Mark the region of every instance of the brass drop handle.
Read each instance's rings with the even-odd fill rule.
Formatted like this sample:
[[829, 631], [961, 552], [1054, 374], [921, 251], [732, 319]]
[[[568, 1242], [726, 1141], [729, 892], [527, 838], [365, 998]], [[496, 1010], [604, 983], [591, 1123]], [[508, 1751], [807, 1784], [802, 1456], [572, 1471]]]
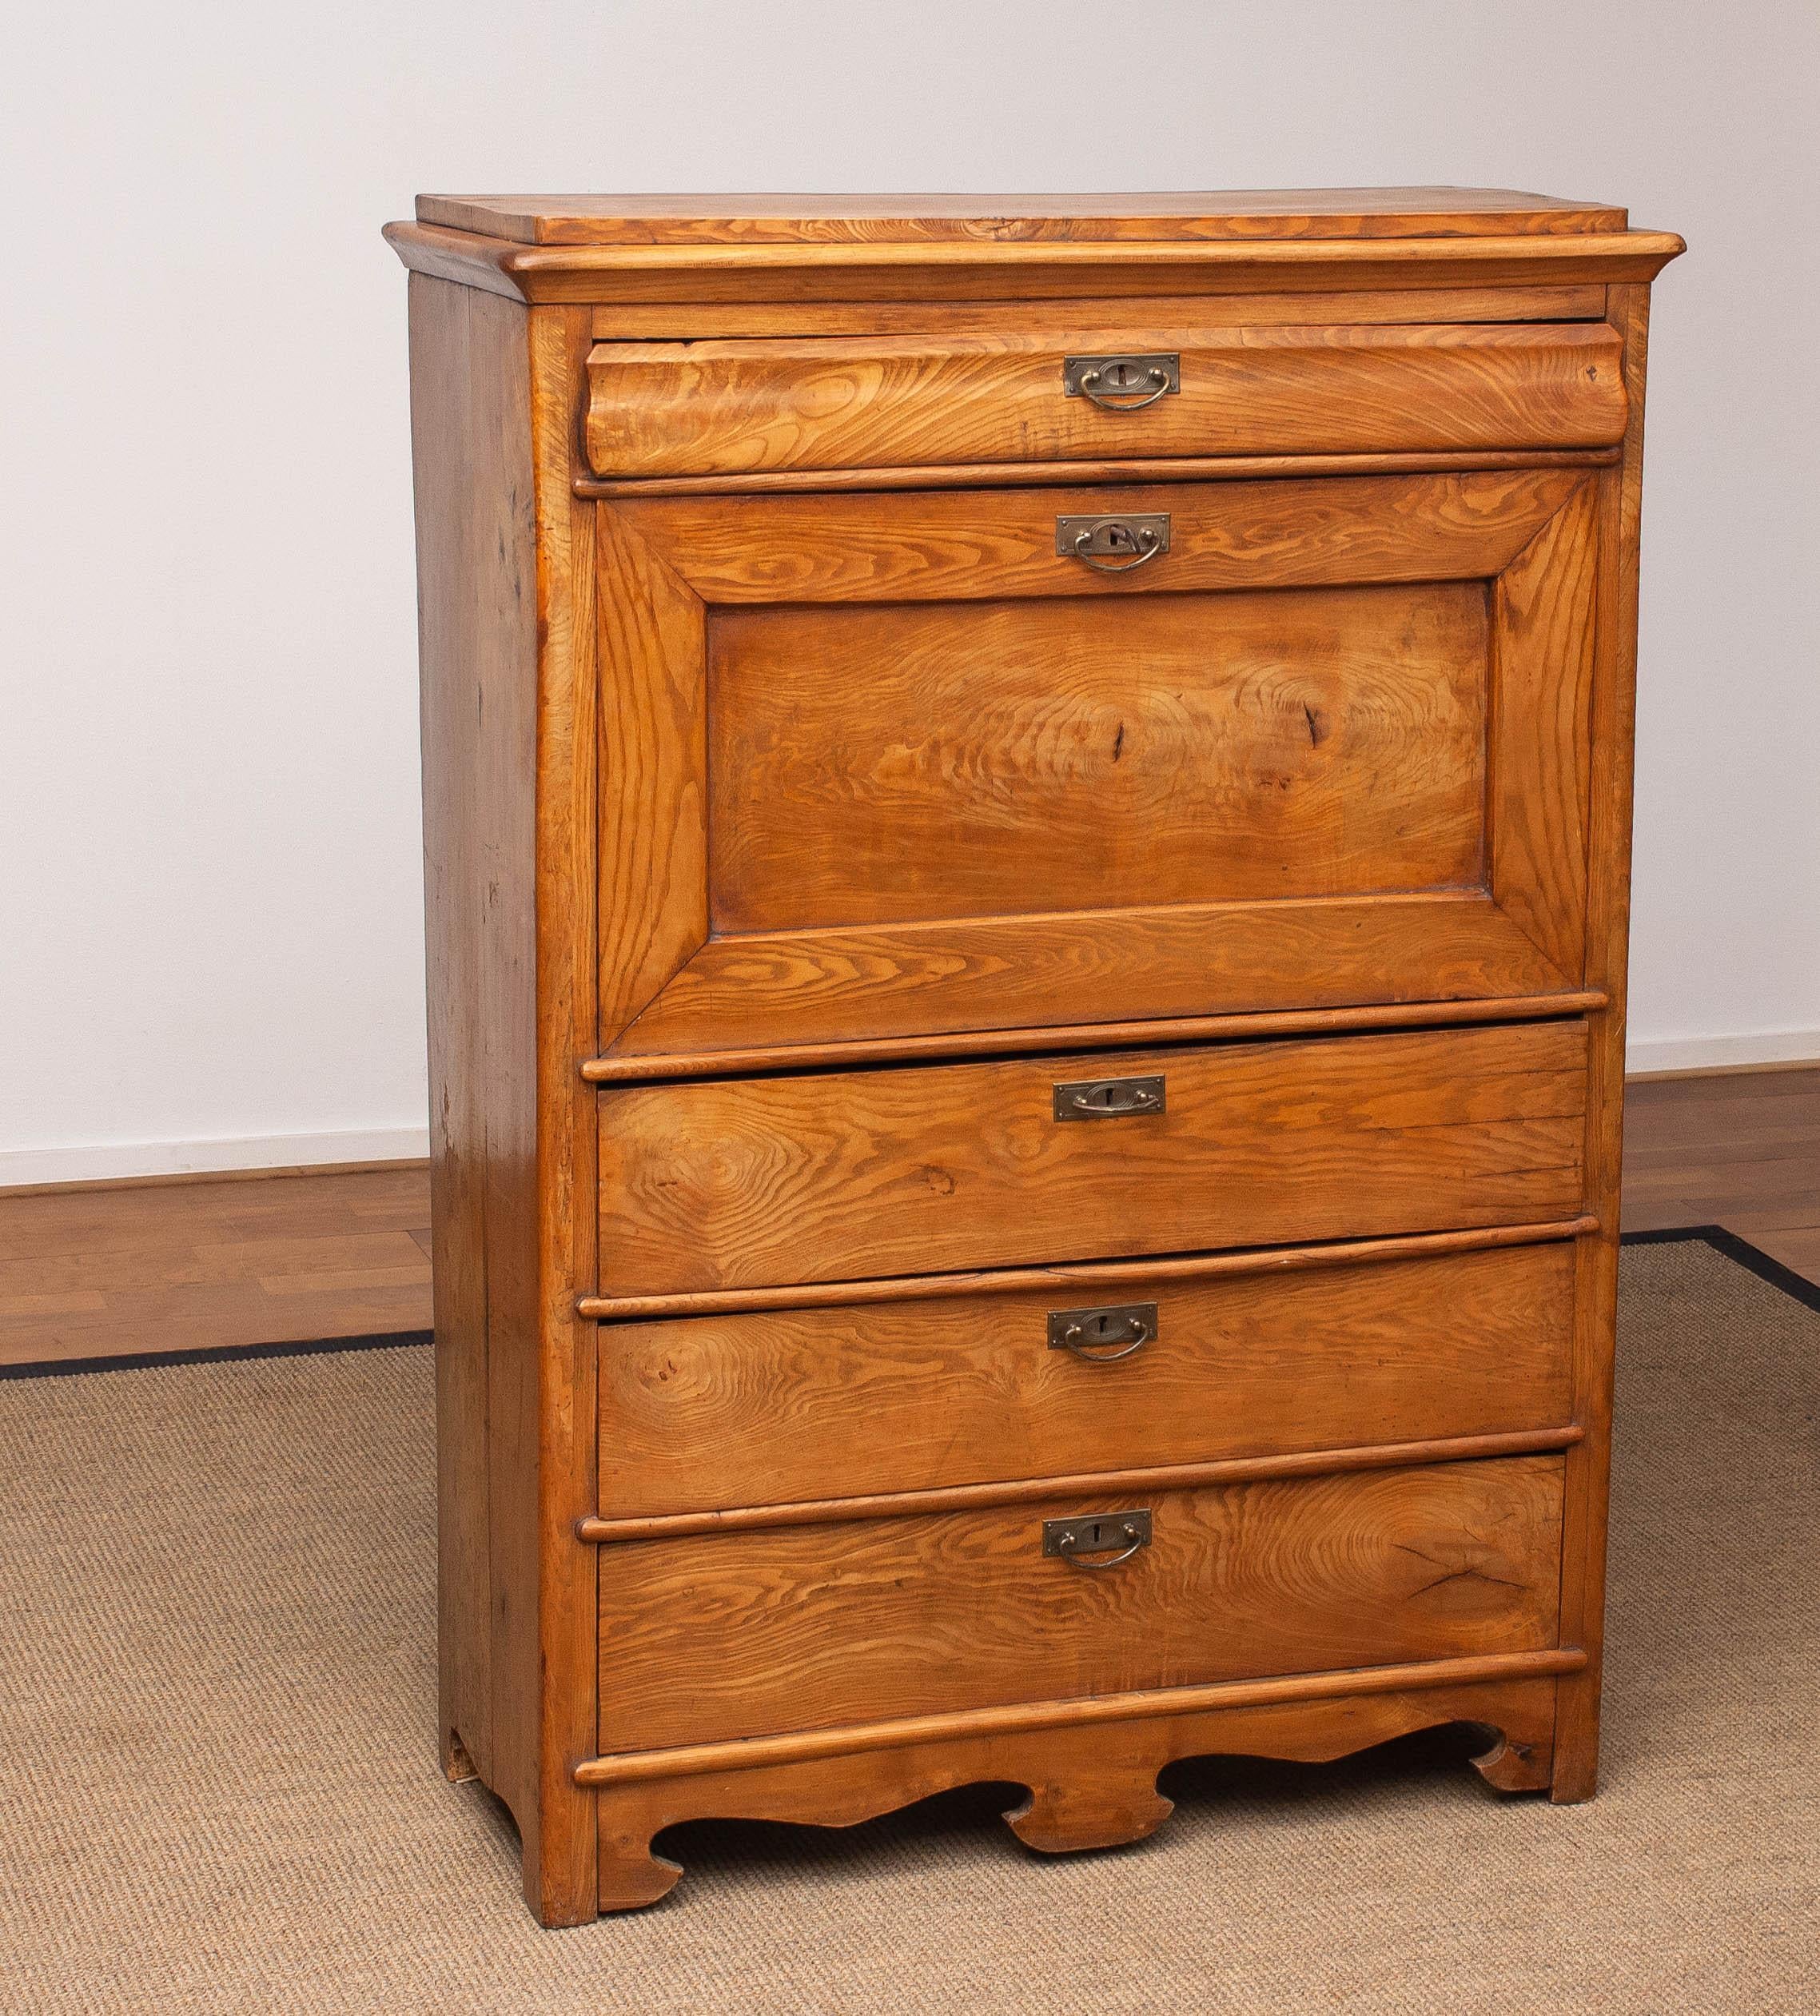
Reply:
[[1043, 1522], [1041, 1552], [1045, 1557], [1064, 1559], [1077, 1568], [1097, 1571], [1113, 1568], [1129, 1560], [1152, 1541], [1152, 1513], [1145, 1508]]
[[1158, 1309], [1153, 1303], [1052, 1312], [1048, 1317], [1048, 1341], [1050, 1349], [1065, 1349], [1089, 1365], [1109, 1365], [1133, 1355], [1158, 1336]]
[[1052, 1114], [1057, 1122], [1078, 1122], [1162, 1114], [1166, 1112], [1166, 1080], [1162, 1074], [1057, 1082], [1052, 1086]]
[[1075, 556], [1097, 571], [1110, 573], [1130, 572], [1157, 556], [1162, 549], [1153, 534], [1141, 528], [1137, 534], [1135, 556], [1120, 563], [1100, 558], [1089, 546], [1089, 534], [1082, 533], [1075, 544]]
[[1170, 541], [1170, 516], [1167, 513], [1114, 515], [1063, 515], [1057, 519], [1056, 547], [1057, 554], [1071, 556], [1101, 572], [1127, 573], [1169, 551]]
[[1081, 356], [1065, 357], [1063, 376], [1064, 396], [1085, 398], [1108, 412], [1135, 412], [1180, 390], [1180, 353], [1150, 353], [1140, 355]]
[[1141, 384], [1149, 388], [1141, 397], [1130, 396], [1137, 388], [1123, 379], [1129, 368], [1119, 361], [1113, 366], [1118, 376], [1097, 371], [1085, 375], [1081, 380], [1081, 394], [1105, 409], [1125, 412], [1138, 410], [1168, 394], [1173, 388], [1165, 370], [1153, 365], [1141, 371]]

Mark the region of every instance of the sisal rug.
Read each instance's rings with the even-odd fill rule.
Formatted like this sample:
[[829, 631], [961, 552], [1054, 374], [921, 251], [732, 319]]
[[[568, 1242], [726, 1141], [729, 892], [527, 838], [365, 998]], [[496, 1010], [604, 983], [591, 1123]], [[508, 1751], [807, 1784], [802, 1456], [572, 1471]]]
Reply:
[[1165, 1775], [1178, 1811], [1152, 1841], [1110, 1855], [1054, 1862], [1029, 1856], [993, 1817], [1004, 1798], [966, 1790], [846, 1833], [703, 1822], [671, 1835], [688, 1873], [666, 1904], [571, 1933], [538, 1931], [521, 1902], [511, 1825], [480, 1788], [447, 1785], [435, 1763], [431, 1361], [420, 1344], [0, 1382], [0, 2008], [11, 2012], [627, 2012], [629, 2016], [1038, 2012], [1045, 2016], [1224, 2011], [1804, 2013], [1820, 2009], [1820, 1482], [1815, 1456], [1820, 1316], [1723, 1235], [1638, 1245], [1626, 1252], [1603, 1791], [1585, 1807], [1499, 1799], [1464, 1767], [1459, 1732], [1416, 1737], [1332, 1767], [1191, 1762]]

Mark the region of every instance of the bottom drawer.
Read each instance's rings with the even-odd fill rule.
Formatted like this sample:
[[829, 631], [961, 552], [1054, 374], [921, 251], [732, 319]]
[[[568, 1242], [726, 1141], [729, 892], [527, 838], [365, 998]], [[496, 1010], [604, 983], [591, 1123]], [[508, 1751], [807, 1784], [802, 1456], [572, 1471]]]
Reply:
[[1008, 1703], [1552, 1646], [1556, 1638], [1563, 1460], [1549, 1455], [1243, 1484], [1160, 1495], [1146, 1502], [1151, 1537], [1130, 1559], [1099, 1568], [1043, 1552], [1045, 1521], [1133, 1510], [1132, 1500], [1077, 1499], [986, 1510], [611, 1544], [600, 1555], [602, 1749], [641, 1750]]

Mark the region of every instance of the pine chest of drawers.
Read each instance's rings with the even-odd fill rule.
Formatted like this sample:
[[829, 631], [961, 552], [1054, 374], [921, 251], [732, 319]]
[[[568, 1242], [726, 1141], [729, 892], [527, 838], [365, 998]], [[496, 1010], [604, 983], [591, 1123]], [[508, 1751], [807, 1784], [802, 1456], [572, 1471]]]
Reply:
[[968, 1779], [1025, 1786], [1010, 1826], [1048, 1851], [1130, 1840], [1166, 1815], [1158, 1771], [1199, 1751], [1327, 1759], [1424, 1725], [1482, 1724], [1489, 1781], [1580, 1799], [1595, 1780], [1618, 1193], [1637, 537], [1648, 283], [1681, 245], [1602, 206], [1440, 189], [1097, 199], [428, 199], [388, 234], [411, 271], [411, 348], [420, 584], [440, 1436], [442, 1741], [451, 1773], [478, 1772], [516, 1816], [532, 1906], [549, 1923], [655, 1900], [676, 1879], [653, 1834], [705, 1815], [846, 1823]]

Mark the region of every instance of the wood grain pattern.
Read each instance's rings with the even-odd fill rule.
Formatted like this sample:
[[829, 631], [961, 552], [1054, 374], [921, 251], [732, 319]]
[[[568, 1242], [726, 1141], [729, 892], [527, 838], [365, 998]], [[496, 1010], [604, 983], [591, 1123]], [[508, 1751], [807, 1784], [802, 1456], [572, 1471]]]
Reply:
[[[1599, 321], [1605, 315], [1603, 286], [1510, 286], [1473, 289], [1426, 288], [1392, 291], [1357, 288], [1331, 294], [1260, 293], [1148, 298], [1142, 302], [1085, 296], [1068, 302], [1065, 311], [1073, 327], [1104, 326], [1141, 316], [1146, 324], [1227, 328], [1320, 322], [1355, 325]], [[591, 309], [591, 332], [599, 341], [689, 340], [775, 336], [922, 334], [936, 325], [951, 334], [988, 334], [1053, 329], [1059, 311], [1055, 302], [999, 300], [986, 302], [873, 302], [651, 304], [624, 301]]]
[[928, 1735], [906, 1748], [858, 1748], [773, 1760], [770, 1744], [723, 1745], [708, 1767], [684, 1776], [635, 1776], [635, 1768], [656, 1758], [618, 1758], [622, 1770], [600, 1794], [600, 1910], [625, 1912], [663, 1898], [683, 1874], [679, 1862], [651, 1852], [651, 1838], [680, 1820], [713, 1815], [784, 1821], [814, 1811], [822, 1827], [850, 1827], [955, 1785], [1003, 1782], [1029, 1789], [1005, 1816], [1025, 1845], [1050, 1855], [1143, 1839], [1170, 1810], [1157, 1792], [1157, 1773], [1177, 1759], [1221, 1753], [1321, 1763], [1448, 1722], [1469, 1722], [1487, 1730], [1491, 1748], [1472, 1762], [1499, 1788], [1527, 1788], [1548, 1773], [1556, 1683], [1549, 1674], [1576, 1662], [1576, 1653], [1516, 1653], [1500, 1659], [1471, 1659], [1324, 1677], [1304, 1692], [1297, 1680], [1260, 1703], [1256, 1687], [1201, 1688], [1204, 1703], [1145, 1716]]
[[[1174, 1493], [1154, 1502], [1153, 1542], [1119, 1566], [1096, 1572], [1040, 1553], [1041, 1520], [1120, 1509], [1114, 1500], [1067, 1500], [926, 1520], [751, 1533], [604, 1550], [599, 1567], [603, 1616], [613, 1620], [600, 1680], [603, 1747], [642, 1750], [1018, 1703], [1471, 1654], [1543, 1649], [1555, 1642], [1562, 1459], [1535, 1457]], [[686, 1689], [664, 1683], [679, 1669], [690, 1675]]]
[[[439, 1080], [438, 1241], [453, 1240], [448, 1468], [469, 1509], [441, 1566], [468, 1639], [448, 1691], [482, 1707], [484, 1759], [445, 1710], [445, 1763], [484, 1768], [521, 1820], [527, 1896], [545, 1922], [651, 1899], [677, 1873], [649, 1850], [655, 1827], [715, 1810], [838, 1823], [980, 1775], [1027, 1787], [1010, 1822], [1045, 1851], [1134, 1839], [1166, 1813], [1156, 1769], [1199, 1747], [1321, 1757], [1458, 1712], [1485, 1722], [1487, 1781], [1583, 1797], [1595, 1764], [1611, 1333], [1644, 286], [1682, 245], [1595, 207], [1418, 193], [1276, 194], [1254, 201], [472, 201], [387, 233], [420, 282], [415, 396], [425, 557], [426, 747]], [[1139, 345], [1181, 354], [1185, 388], [1141, 413], [1060, 399], [1062, 357]], [[1051, 1355], [1035, 1319], [1117, 1290], [1159, 1305], [1163, 1334], [1120, 1366]], [[1168, 563], [1109, 580], [1054, 549], [1057, 515], [1169, 511]], [[1104, 1574], [1040, 1556], [1041, 1516], [1118, 1509], [1138, 1489], [1159, 1520], [1151, 1545]], [[1055, 1082], [1158, 1072], [1170, 1083], [1165, 1114], [1057, 1125]]]
[[[922, 1757], [936, 1745], [1048, 1732], [1100, 1731], [1109, 1738], [1120, 1725], [1251, 1710], [1323, 1711], [1308, 1719], [1316, 1726], [1343, 1703], [1424, 1690], [1553, 1678], [1583, 1671], [1587, 1655], [1576, 1647], [1525, 1651], [1494, 1652], [1340, 1670], [1025, 1702], [663, 1749], [613, 1752], [580, 1761], [575, 1771], [578, 1784], [617, 1788], [712, 1774], [718, 1777], [857, 1759], [862, 1754], [913, 1750]], [[833, 1801], [836, 1824], [844, 1824], [847, 1799], [837, 1790]], [[1340, 1741], [1317, 1754], [1328, 1757], [1345, 1754], [1346, 1744]]]
[[1620, 208], [1504, 189], [1434, 187], [1029, 195], [831, 193], [484, 195], [420, 194], [414, 213], [421, 221], [527, 242], [551, 245], [691, 245], [980, 240], [991, 245], [1037, 239], [1080, 240], [1546, 234], [1623, 230], [1628, 213]]
[[[1481, 578], [1500, 573], [1587, 480], [1583, 468], [1550, 468], [1501, 472], [1325, 477], [1214, 486], [1164, 484], [967, 493], [842, 494], [767, 497], [761, 516], [725, 499], [701, 496], [620, 501], [611, 508], [702, 600], [712, 606], [973, 601], [1031, 596], [1094, 598]], [[1055, 548], [1057, 516], [1168, 512], [1173, 532], [1169, 554], [1125, 580], [1095, 572]]]
[[708, 800], [711, 926], [719, 934], [914, 919], [1479, 885], [1483, 847], [1487, 609], [1481, 584], [1023, 603], [726, 612], [710, 626]]
[[1492, 586], [1495, 675], [1487, 738], [1493, 755], [1490, 787], [1491, 886], [1501, 909], [1527, 933], [1559, 970], [1577, 982], [1584, 970], [1595, 591], [1598, 568], [1597, 491], [1590, 482], [1582, 486]]
[[522, 1831], [525, 1896], [544, 1923], [577, 1923], [591, 1916], [598, 1894], [597, 1828], [569, 1768], [596, 1727], [595, 1584], [590, 1563], [577, 1560], [571, 1539], [578, 1510], [598, 1497], [595, 1439], [576, 1430], [596, 1412], [595, 1352], [575, 1306], [576, 1285], [598, 1271], [595, 1222], [586, 1201], [597, 1185], [595, 1121], [572, 1062], [598, 1025], [596, 769], [601, 707], [596, 652], [595, 515], [574, 500], [573, 420], [587, 337], [586, 317], [577, 311], [542, 311], [531, 316], [531, 427], [537, 531], [538, 698], [535, 776], [536, 1127], [529, 1142], [540, 1209], [536, 1449], [538, 1582], [535, 1608], [515, 1605], [501, 1625], [535, 1647], [536, 1682], [521, 1711], [537, 1735], [540, 1803], [535, 1832]]
[[1412, 1003], [1565, 991], [1566, 978], [1487, 894], [1436, 892], [1072, 914], [731, 937], [709, 942], [611, 1047], [615, 1053], [657, 1058], [739, 1043], [786, 1047], [875, 1037], [882, 1027], [909, 1037], [1078, 1022], [1095, 1009], [1117, 1021], [1264, 1012], [1288, 1001], [1311, 1009], [1360, 1003]]
[[[591, 392], [585, 436], [589, 464], [599, 476], [668, 476], [811, 468], [1050, 460], [1128, 454], [1205, 456], [1603, 446], [1622, 439], [1626, 409], [1615, 334], [1602, 324], [1440, 326], [1275, 325], [1247, 330], [1079, 329], [1063, 349], [1033, 337], [854, 338], [597, 345], [589, 358]], [[1062, 391], [1064, 356], [1143, 351], [1178, 353], [1181, 389], [1139, 409], [1115, 412]]]
[[628, 1083], [838, 1066], [1014, 1054], [1037, 1054], [1087, 1047], [1153, 1047], [1161, 1044], [1234, 1038], [1538, 1019], [1582, 1013], [1605, 1006], [1605, 996], [1594, 990], [1507, 998], [1153, 1019], [1134, 1022], [1054, 1023], [1040, 1030], [960, 1031], [933, 1036], [854, 1039], [844, 1042], [725, 1050], [659, 1059], [632, 1054], [585, 1059], [579, 1070], [584, 1080], [599, 1084]]
[[[567, 1532], [597, 1494], [592, 1439], [568, 1433], [565, 1422], [594, 1414], [592, 1333], [574, 1310], [575, 1285], [595, 1271], [591, 1213], [571, 1203], [594, 1189], [593, 1133], [570, 1064], [580, 1031], [595, 1029], [594, 835], [575, 813], [574, 723], [593, 746], [591, 560], [571, 553], [569, 532], [591, 533], [592, 516], [575, 501], [568, 440], [587, 318], [557, 311], [534, 317], [484, 294], [418, 277], [412, 285], [413, 451], [417, 482], [432, 1094], [432, 1210], [438, 1373], [443, 1751], [452, 1775], [476, 1771], [511, 1808], [521, 1834], [527, 1898], [545, 1922], [572, 1922], [595, 1910], [597, 1831], [567, 1763], [593, 1728], [593, 1580]], [[578, 576], [584, 620], [573, 620]]]
[[[1490, 1731], [1491, 1747], [1477, 1763], [1495, 1785], [1511, 1782], [1510, 1764], [1545, 1776], [1551, 1752], [1557, 1671], [1572, 1670], [1582, 1655], [1564, 1651], [1453, 1661], [1150, 1696], [1152, 1713], [1099, 1717], [1087, 1711], [1114, 1702], [1075, 1703], [1080, 1719], [921, 1734], [914, 1743], [891, 1747], [886, 1739], [916, 1724], [873, 1725], [864, 1732], [870, 1747], [798, 1738], [799, 1754], [776, 1758], [783, 1741], [717, 1746], [711, 1755], [683, 1751], [597, 1760], [583, 1771], [613, 1770], [599, 1796], [601, 1909], [636, 1909], [668, 1893], [683, 1873], [677, 1862], [651, 1852], [652, 1837], [680, 1820], [709, 1815], [793, 1820], [813, 1812], [823, 1826], [850, 1826], [958, 1784], [1001, 1781], [1028, 1787], [1028, 1797], [1006, 1815], [1026, 1845], [1053, 1854], [1141, 1838], [1163, 1817], [1156, 1787], [1159, 1771], [1177, 1758], [1216, 1753], [1326, 1761], [1418, 1730], [1460, 1721]], [[681, 1758], [699, 1758], [701, 1768], [680, 1775], [668, 1768]], [[665, 1771], [641, 1774], [640, 1766], [662, 1763]]]
[[419, 554], [424, 819], [432, 1106], [431, 1187], [437, 1361], [440, 1730], [445, 1764], [478, 1768], [536, 1841], [539, 1813], [536, 1645], [507, 1622], [517, 1607], [537, 1602], [537, 1206], [534, 1161], [536, 1026], [532, 982], [536, 570], [526, 315], [509, 303], [416, 277], [411, 297], [412, 428]]
[[647, 1293], [866, 1277], [1467, 1226], [1569, 1216], [1579, 1209], [1586, 1026], [1571, 1023], [1120, 1054], [1117, 1075], [1165, 1074], [1168, 1108], [1161, 1114], [1061, 1124], [1051, 1114], [1053, 1084], [1105, 1074], [1105, 1060], [1091, 1052], [1044, 1060], [619, 1089], [601, 1094], [601, 1249], [606, 1292]]
[[1316, 1449], [1553, 1427], [1567, 1421], [1574, 1256], [1567, 1244], [1197, 1281], [1133, 1277], [1110, 1301], [1156, 1302], [1157, 1336], [1128, 1359], [1096, 1365], [1047, 1344], [1048, 1313], [1078, 1305], [1046, 1285], [1022, 1293], [615, 1325], [600, 1336], [601, 1505], [612, 1516], [671, 1513]]
[[[680, 707], [669, 731], [662, 774], [635, 748], [603, 758], [603, 916], [620, 904], [664, 926], [664, 956], [638, 959], [610, 935], [603, 949], [602, 1046], [627, 1054], [1555, 990], [1570, 985], [1555, 957], [1571, 946], [1577, 964], [1584, 844], [1559, 806], [1584, 777], [1586, 720], [1562, 703], [1583, 662], [1573, 623], [1585, 580], [1579, 544], [1537, 541], [1551, 520], [1573, 511], [1587, 478], [1578, 469], [1149, 488], [1121, 492], [1118, 508], [1170, 512], [1175, 540], [1163, 564], [1127, 582], [1094, 574], [1053, 549], [1057, 507], [1093, 510], [1105, 492], [1009, 493], [768, 500], [758, 530], [749, 512], [723, 499], [616, 504], [603, 511], [658, 557], [615, 578], [626, 609], [603, 627], [624, 719], [607, 732], [622, 743]], [[1018, 770], [1014, 734], [988, 752], [926, 732], [930, 688], [962, 726], [990, 704], [994, 679], [1021, 681], [1038, 743], [1066, 695], [1069, 667], [1080, 690], [1074, 732], [1109, 705], [1095, 785], [1104, 784], [1126, 695], [1119, 682], [1150, 679], [1165, 719], [1180, 713], [1184, 682], [1161, 677], [1191, 657], [1212, 624], [1248, 638], [1260, 675], [1282, 700], [1300, 675], [1261, 671], [1277, 646], [1295, 643], [1294, 616], [1309, 659], [1370, 659], [1385, 691], [1406, 675], [1389, 661], [1421, 656], [1420, 626], [1404, 643], [1384, 589], [1396, 581], [1428, 583], [1428, 633], [1456, 610], [1451, 642], [1438, 642], [1457, 683], [1464, 597], [1451, 604], [1433, 584], [1483, 584], [1527, 552], [1521, 594], [1495, 635], [1498, 701], [1485, 757], [1491, 791], [1458, 774], [1472, 739], [1457, 702], [1412, 759], [1424, 787], [1447, 781], [1447, 748], [1459, 758], [1441, 852], [1338, 871], [1314, 827], [1284, 831], [1301, 803], [1268, 759], [1208, 788], [1224, 796], [1216, 823], [1189, 790], [1179, 824], [1162, 830], [1251, 835], [1258, 851], [1221, 879], [1216, 901], [1184, 901], [1189, 848], [1172, 886], [1168, 841], [1149, 840], [1145, 874], [1154, 886], [1143, 906], [1087, 902], [1117, 844], [1065, 787], [1069, 722]], [[1346, 739], [1316, 739], [1337, 718], [1331, 679], [1287, 710], [1297, 769], [1331, 771]], [[1488, 898], [1464, 856], [1480, 844], [1465, 801], [1489, 797], [1503, 867]], [[870, 733], [894, 779], [851, 787], [844, 754]], [[1048, 896], [1032, 874], [1010, 917], [1004, 891], [1014, 851], [1062, 881]], [[1235, 612], [1224, 604], [1198, 628], [1175, 598], [1205, 591], [1252, 598]], [[647, 603], [647, 578], [679, 579], [702, 604], [693, 635], [673, 588]], [[769, 880], [812, 921], [773, 930], [779, 912], [761, 904]], [[707, 859], [711, 812], [720, 888], [691, 890], [686, 876]], [[1414, 782], [1380, 792], [1421, 839]], [[677, 831], [668, 847], [651, 848], [640, 813]], [[850, 637], [839, 679], [822, 675], [824, 652]], [[938, 912], [943, 875], [957, 876], [955, 915]], [[1437, 879], [1417, 901], [1400, 891], [1423, 867]], [[1532, 873], [1521, 916], [1498, 899]], [[905, 811], [921, 787], [930, 809], [902, 833]], [[1320, 600], [1286, 603], [1257, 591], [1326, 591]], [[1074, 616], [1045, 604], [1061, 594], [1088, 599]], [[1217, 847], [1194, 870], [1213, 877], [1228, 864]], [[1205, 739], [1177, 719], [1169, 747]], [[779, 640], [741, 676], [740, 654]], [[747, 869], [740, 851], [768, 851], [769, 867]], [[1006, 673], [967, 675], [978, 653]], [[1321, 876], [1305, 901], [1297, 869]], [[628, 1023], [619, 1019], [647, 989], [650, 1001]]]
[[1291, 1454], [1169, 1464], [1109, 1468], [1028, 1479], [749, 1506], [727, 1510], [584, 1519], [575, 1528], [578, 1537], [602, 1546], [771, 1529], [916, 1517], [1030, 1504], [1058, 1496], [1113, 1495], [1148, 1502], [1155, 1494], [1269, 1479], [1300, 1478], [1565, 1452], [1583, 1438], [1579, 1428], [1571, 1426], [1327, 1449], [1304, 1449]]
[[811, 303], [917, 302], [924, 328], [939, 326], [947, 305], [1014, 299], [1053, 301], [1087, 296], [1156, 298], [1205, 294], [1478, 289], [1648, 281], [1686, 246], [1675, 234], [1637, 230], [1523, 237], [1146, 241], [939, 242], [574, 247], [532, 245], [424, 223], [388, 225], [383, 234], [408, 269], [527, 302], [580, 305], [661, 304], [787, 305], [798, 315]]
[[891, 465], [827, 471], [774, 471], [745, 475], [631, 479], [577, 476], [575, 495], [606, 501], [735, 496], [752, 499], [795, 494], [990, 489], [1037, 486], [1304, 480], [1335, 476], [1475, 472], [1570, 468], [1583, 470], [1614, 465], [1622, 460], [1621, 447], [1587, 448], [1401, 452], [1376, 453], [1142, 457], [1011, 463], [961, 463], [919, 467]]
[[599, 795], [597, 879], [599, 1028], [615, 1032], [635, 1016], [708, 934], [704, 739], [707, 699], [701, 605], [647, 543], [631, 538], [615, 514], [595, 512], [593, 520], [599, 687], [598, 769], [607, 784]]
[[1598, 1223], [1584, 1213], [1567, 1218], [1329, 1243], [1302, 1244], [1120, 1260], [1053, 1263], [1038, 1267], [991, 1268], [837, 1283], [805, 1283], [663, 1295], [580, 1297], [577, 1307], [587, 1317], [609, 1322], [643, 1322], [671, 1317], [744, 1315], [781, 1309], [806, 1309], [941, 1300], [951, 1296], [993, 1296], [1043, 1289], [1082, 1300], [1119, 1297], [1139, 1280], [1184, 1281], [1252, 1273], [1284, 1273], [1328, 1266], [1536, 1244], [1577, 1237]]
[[1588, 1444], [1570, 1460], [1564, 1520], [1562, 1594], [1563, 1616], [1589, 1655], [1587, 1668], [1561, 1689], [1551, 1796], [1563, 1803], [1589, 1798], [1597, 1787], [1619, 1256], [1618, 1216], [1623, 1161], [1623, 1080], [1626, 1025], [1643, 405], [1650, 301], [1646, 290], [1613, 289], [1611, 312], [1625, 337], [1625, 368], [1634, 403], [1623, 468], [1603, 476], [1598, 499], [1602, 553], [1596, 646], [1589, 844], [1604, 869], [1589, 891], [1585, 972], [1610, 994], [1610, 1005], [1589, 1026], [1586, 1163], [1590, 1193], [1608, 1215], [1600, 1237], [1585, 1242], [1580, 1257], [1574, 1353], [1575, 1408], [1591, 1431]]

